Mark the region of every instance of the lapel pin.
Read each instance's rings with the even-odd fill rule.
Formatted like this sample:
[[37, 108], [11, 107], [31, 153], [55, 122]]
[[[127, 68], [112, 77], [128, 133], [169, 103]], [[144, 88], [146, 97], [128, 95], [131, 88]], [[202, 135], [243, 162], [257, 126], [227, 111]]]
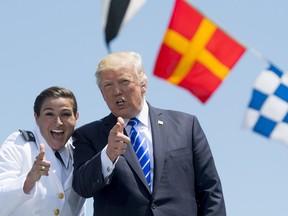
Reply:
[[163, 125], [163, 121], [159, 120], [158, 121], [158, 125]]

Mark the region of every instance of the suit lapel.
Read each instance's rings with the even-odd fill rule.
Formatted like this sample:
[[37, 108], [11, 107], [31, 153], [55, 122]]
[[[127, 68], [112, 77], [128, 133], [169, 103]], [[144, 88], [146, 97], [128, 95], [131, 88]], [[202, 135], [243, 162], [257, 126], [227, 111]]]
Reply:
[[152, 107], [149, 107], [149, 112], [151, 128], [153, 144], [154, 165], [154, 181], [153, 192], [155, 193], [160, 180], [164, 164], [164, 162], [167, 146], [168, 132], [169, 132], [165, 126], [165, 118], [160, 111]]

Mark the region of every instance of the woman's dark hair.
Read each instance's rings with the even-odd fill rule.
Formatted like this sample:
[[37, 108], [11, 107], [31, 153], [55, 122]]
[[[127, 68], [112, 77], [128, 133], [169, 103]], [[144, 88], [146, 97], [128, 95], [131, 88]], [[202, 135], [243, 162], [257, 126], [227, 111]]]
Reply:
[[38, 115], [36, 116], [40, 116], [40, 114], [41, 108], [44, 102], [47, 98], [67, 98], [72, 100], [73, 112], [74, 115], [76, 116], [78, 109], [76, 98], [73, 93], [73, 92], [66, 88], [61, 87], [57, 86], [52, 86], [42, 91], [36, 98], [34, 104], [34, 112]]

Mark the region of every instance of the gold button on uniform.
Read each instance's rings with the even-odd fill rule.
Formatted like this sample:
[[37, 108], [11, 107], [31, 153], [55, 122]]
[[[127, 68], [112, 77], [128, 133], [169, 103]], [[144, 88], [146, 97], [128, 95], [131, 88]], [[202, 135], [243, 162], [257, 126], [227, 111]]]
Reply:
[[54, 215], [59, 215], [60, 212], [59, 209], [55, 209], [54, 211]]
[[58, 196], [59, 199], [63, 199], [64, 198], [64, 194], [63, 193], [59, 193]]

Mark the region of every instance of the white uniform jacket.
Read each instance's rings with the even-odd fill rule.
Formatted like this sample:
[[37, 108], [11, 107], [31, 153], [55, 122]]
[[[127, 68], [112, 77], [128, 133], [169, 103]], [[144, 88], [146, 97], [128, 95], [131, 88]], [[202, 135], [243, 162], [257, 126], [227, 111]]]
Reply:
[[[25, 141], [20, 132], [14, 132], [8, 137], [0, 147], [0, 212], [1, 216], [49, 216], [53, 215], [70, 216], [85, 216], [85, 199], [80, 197], [72, 188], [72, 171], [66, 181], [62, 184], [58, 176], [62, 176], [59, 172], [61, 164], [57, 160], [52, 149], [51, 149], [42, 136], [38, 127], [37, 127], [33, 132], [36, 139], [36, 143], [32, 141]], [[29, 172], [32, 167], [35, 158], [39, 153], [39, 144], [41, 143], [45, 144], [46, 160], [50, 161], [51, 165], [49, 173], [49, 176], [42, 176], [35, 186], [30, 192], [30, 194], [25, 194], [23, 191], [23, 185], [28, 172]], [[72, 143], [70, 139], [66, 145], [72, 155]]]

